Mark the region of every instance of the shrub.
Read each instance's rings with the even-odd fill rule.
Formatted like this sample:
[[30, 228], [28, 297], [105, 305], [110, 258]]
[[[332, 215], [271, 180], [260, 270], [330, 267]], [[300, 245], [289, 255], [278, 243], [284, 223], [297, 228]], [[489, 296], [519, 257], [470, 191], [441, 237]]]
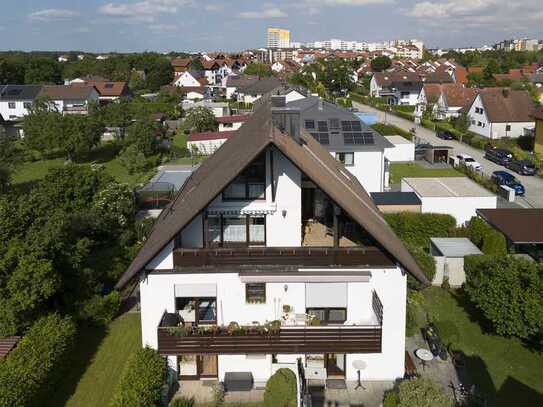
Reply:
[[516, 336], [523, 339], [541, 338], [543, 334], [543, 265], [523, 259], [510, 256], [503, 257], [485, 256], [466, 256], [465, 261], [466, 279], [465, 290], [469, 299], [480, 310], [482, 314], [491, 324], [493, 329], [497, 334], [505, 336]]
[[295, 407], [297, 404], [297, 391], [296, 376], [290, 369], [282, 368], [275, 372], [275, 374], [270, 377], [266, 384], [264, 396], [264, 407]]
[[419, 292], [415, 291], [409, 291], [407, 299], [406, 330], [406, 336], [411, 337], [417, 333], [421, 327], [425, 325], [427, 321], [426, 314], [423, 304], [424, 297]]
[[471, 218], [467, 225], [467, 236], [474, 244], [480, 248], [482, 247], [483, 241], [485, 235], [492, 231], [492, 227], [485, 221], [481, 218], [476, 216]]
[[396, 234], [406, 243], [415, 247], [425, 248], [429, 247], [431, 237], [447, 237], [451, 231], [456, 227], [456, 220], [452, 216], [443, 214], [423, 213], [405, 213], [400, 213], [384, 214], [385, 218]]
[[435, 261], [433, 257], [428, 253], [422, 247], [413, 245], [408, 243], [406, 245], [408, 249], [411, 253], [421, 268], [428, 280], [432, 281], [434, 277], [436, 269]]
[[507, 253], [507, 247], [506, 243], [505, 238], [502, 234], [494, 230], [490, 231], [483, 239], [482, 251], [487, 255], [500, 256], [505, 256]]
[[397, 407], [399, 404], [399, 398], [397, 393], [393, 391], [385, 393], [385, 396], [383, 400], [383, 407]]
[[194, 398], [186, 399], [188, 398], [178, 398], [178, 399], [171, 400], [173, 401], [169, 404], [169, 407], [193, 407], [195, 406], [195, 402]]
[[212, 386], [213, 395], [213, 402], [215, 406], [220, 406], [224, 403], [225, 395], [225, 389], [223, 384], [221, 383], [217, 383]]
[[76, 332], [75, 324], [68, 318], [63, 318], [56, 314], [52, 314], [38, 320], [28, 331], [15, 348], [0, 364], [0, 406], [17, 406], [40, 405], [61, 379], [68, 361], [68, 357], [72, 351]]
[[406, 380], [401, 382], [398, 389], [398, 398], [399, 400], [398, 407], [433, 407], [437, 406], [442, 407], [453, 407], [453, 400], [449, 398], [442, 388], [428, 378], [415, 378], [417, 379]]
[[122, 373], [118, 387], [114, 396], [109, 405], [113, 407], [144, 407], [157, 406], [161, 401], [161, 397], [162, 387], [166, 380], [167, 372], [165, 359], [158, 354], [158, 352], [150, 348], [146, 347], [139, 350], [129, 359]]
[[121, 296], [117, 291], [113, 291], [105, 296], [96, 295], [84, 304], [81, 314], [81, 318], [89, 320], [97, 324], [104, 325], [108, 324], [116, 315], [121, 305]]

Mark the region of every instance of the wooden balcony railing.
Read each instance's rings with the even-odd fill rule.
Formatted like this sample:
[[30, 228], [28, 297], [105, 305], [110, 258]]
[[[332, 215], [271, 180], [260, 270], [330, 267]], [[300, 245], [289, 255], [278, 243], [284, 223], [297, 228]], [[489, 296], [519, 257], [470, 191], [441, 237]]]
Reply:
[[374, 247], [336, 248], [296, 247], [290, 248], [263, 247], [259, 248], [181, 249], [174, 250], [174, 267], [228, 266], [247, 265], [298, 265], [306, 267], [323, 266], [381, 266], [385, 267], [394, 265], [393, 261], [381, 249]]
[[267, 354], [338, 353], [381, 353], [382, 330], [381, 326], [349, 326], [293, 327], [283, 326], [274, 333], [247, 332], [241, 335], [231, 334], [222, 332], [213, 334], [177, 336], [172, 328], [158, 327], [158, 351], [163, 355], [198, 354]]

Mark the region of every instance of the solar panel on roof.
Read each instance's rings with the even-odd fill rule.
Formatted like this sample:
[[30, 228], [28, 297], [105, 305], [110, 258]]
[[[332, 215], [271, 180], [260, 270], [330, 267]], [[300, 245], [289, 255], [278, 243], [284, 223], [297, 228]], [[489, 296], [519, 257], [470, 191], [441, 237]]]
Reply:
[[11, 89], [8, 91], [8, 95], [13, 96], [19, 95], [23, 92], [22, 91], [21, 89]]
[[369, 132], [344, 132], [343, 137], [344, 135], [344, 144], [349, 145], [371, 145], [375, 143], [373, 133]]

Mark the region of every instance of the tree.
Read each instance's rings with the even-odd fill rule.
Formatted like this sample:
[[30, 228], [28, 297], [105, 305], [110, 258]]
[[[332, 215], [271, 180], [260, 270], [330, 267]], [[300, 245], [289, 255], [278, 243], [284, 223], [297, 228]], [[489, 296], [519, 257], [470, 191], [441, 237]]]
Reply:
[[215, 131], [217, 128], [217, 123], [214, 114], [212, 110], [203, 106], [190, 109], [186, 115], [185, 122], [189, 128], [196, 132]]
[[154, 62], [153, 68], [145, 71], [146, 75], [146, 88], [152, 91], [158, 90], [161, 86], [166, 85], [171, 83], [173, 79], [173, 68], [169, 60], [165, 58], [161, 57]]
[[66, 115], [61, 116], [62, 126], [62, 130], [59, 147], [63, 150], [69, 159], [79, 158], [84, 154], [88, 153], [100, 143], [101, 136], [104, 131], [103, 123], [94, 115]]
[[463, 135], [463, 134], [467, 133], [468, 130], [471, 124], [471, 120], [470, 116], [466, 113], [461, 113], [458, 117], [454, 119], [453, 124], [455, 129]]
[[24, 64], [12, 61], [5, 59], [7, 60], [0, 60], [0, 84], [23, 84], [25, 79], [25, 69]]
[[201, 61], [199, 57], [192, 58], [192, 59], [189, 67], [193, 70], [199, 71], [203, 71], [204, 69], [204, 68]]
[[381, 72], [389, 68], [392, 64], [392, 62], [390, 58], [386, 56], [381, 56], [374, 58], [371, 62], [371, 68], [373, 72]]
[[145, 120], [141, 120], [134, 123], [129, 127], [126, 136], [126, 143], [129, 145], [135, 145], [138, 151], [142, 153], [147, 157], [157, 153], [158, 149], [157, 131], [157, 127], [156, 123], [149, 119]]
[[252, 62], [254, 63], [252, 63], [248, 64], [244, 72], [244, 74], [249, 75], [254, 75], [260, 77], [268, 77], [272, 75], [272, 71], [270, 66], [265, 64]]
[[62, 82], [62, 78], [60, 65], [55, 59], [49, 58], [34, 58], [27, 64], [25, 75], [25, 84], [57, 84]]
[[297, 400], [296, 396], [297, 392], [296, 385], [296, 375], [289, 369], [285, 368], [281, 368], [274, 373], [267, 381], [264, 394], [264, 407], [295, 407], [297, 404]]
[[24, 141], [26, 147], [44, 152], [47, 152], [59, 148], [61, 142], [63, 131], [63, 119], [62, 114], [55, 109], [51, 109], [51, 104], [49, 100], [45, 99], [37, 99], [29, 109], [29, 113], [24, 117], [23, 128], [25, 136]]
[[132, 122], [133, 116], [131, 105], [129, 100], [125, 98], [122, 98], [114, 103], [110, 103], [105, 106], [102, 111], [103, 115], [103, 120], [106, 125], [110, 127], [116, 127], [120, 129], [119, 135], [120, 139], [124, 141], [126, 130]]
[[466, 279], [465, 290], [470, 300], [480, 310], [482, 314], [491, 324], [493, 329], [497, 334], [505, 336], [516, 336], [523, 339], [541, 339], [543, 334], [543, 265], [520, 258], [509, 256], [470, 256], [465, 259]]
[[15, 145], [16, 140], [14, 136], [8, 136], [0, 127], [0, 193], [6, 192], [11, 179], [11, 174], [18, 161], [19, 151]]

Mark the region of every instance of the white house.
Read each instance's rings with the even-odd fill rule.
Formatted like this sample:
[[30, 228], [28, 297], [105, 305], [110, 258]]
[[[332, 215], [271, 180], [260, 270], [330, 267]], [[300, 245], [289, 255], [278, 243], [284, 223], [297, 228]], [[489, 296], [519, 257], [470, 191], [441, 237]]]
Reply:
[[235, 130], [228, 131], [215, 131], [196, 133], [191, 133], [187, 139], [187, 147], [192, 153], [202, 155], [211, 155], [229, 139], [235, 134]]
[[235, 115], [233, 116], [227, 116], [217, 117], [216, 120], [218, 124], [218, 128], [219, 132], [229, 131], [233, 131], [237, 130], [248, 120], [249, 116], [247, 115]]
[[34, 101], [38, 96], [43, 86], [35, 85], [0, 85], [0, 115], [4, 121], [17, 121], [21, 119], [29, 113], [29, 109], [32, 105]]
[[87, 114], [90, 103], [99, 103], [99, 94], [97, 90], [94, 86], [82, 85], [44, 85], [39, 93], [39, 97], [47, 98], [54, 104], [57, 111], [66, 114]]
[[415, 106], [422, 88], [423, 83], [420, 77], [417, 73], [399, 71], [397, 72], [379, 72], [374, 74], [370, 82], [370, 95], [373, 97], [382, 97], [387, 99], [388, 104], [395, 105], [406, 105]]
[[[231, 112], [230, 108], [228, 103], [224, 102], [214, 102], [210, 100], [204, 100], [193, 101], [191, 100], [183, 100], [182, 106], [183, 110], [187, 111], [195, 107], [205, 107], [211, 110], [216, 118], [219, 118], [225, 116], [230, 116]], [[197, 99], [202, 99], [204, 94], [202, 96]]]
[[[290, 133], [279, 130], [286, 124], [283, 112], [272, 113], [269, 102], [261, 105], [242, 128], [199, 167], [181, 189], [173, 204], [158, 220], [150, 236], [116, 287], [120, 289], [134, 282], [139, 283], [141, 306], [142, 345], [157, 349], [167, 359], [171, 374], [179, 377], [181, 388], [185, 380], [206, 379], [225, 381], [232, 372], [241, 373], [250, 378], [249, 385], [262, 385], [278, 367], [289, 367], [310, 379], [325, 381], [330, 378], [353, 381], [357, 379], [356, 360], [365, 365], [363, 381], [392, 381], [404, 376], [407, 271], [424, 284], [428, 283], [418, 265], [388, 225], [365, 191], [349, 172], [303, 129], [288, 126]], [[356, 236], [364, 236], [364, 247], [358, 246]]]
[[241, 88], [246, 87], [259, 81], [259, 77], [255, 75], [241, 75], [232, 73], [227, 76], [223, 77], [222, 83], [222, 87], [225, 88], [226, 98], [229, 99], [233, 98], [238, 89]]
[[466, 177], [445, 177], [441, 178], [403, 178], [401, 182], [401, 192], [415, 192], [422, 203], [422, 213], [434, 213], [447, 214], [453, 216], [456, 220], [458, 225], [463, 225], [473, 217], [476, 216], [476, 209], [493, 209], [497, 207], [497, 197], [495, 195], [473, 181]]
[[[347, 170], [354, 175], [357, 179], [368, 192], [381, 192], [385, 189], [388, 170], [388, 165], [385, 158], [385, 149], [394, 147], [389, 141], [371, 128], [366, 125], [355, 115], [348, 110], [315, 96], [309, 96], [286, 104], [284, 108], [274, 106], [274, 112], [283, 109], [292, 115], [296, 114], [300, 117], [301, 125], [335, 157], [344, 164]], [[281, 99], [285, 96], [273, 96], [274, 101], [282, 105]]]
[[497, 139], [507, 137], [515, 138], [524, 135], [526, 129], [535, 129], [535, 123], [532, 115], [534, 111], [534, 105], [528, 92], [497, 88], [489, 88], [481, 90], [469, 108], [468, 112], [471, 122], [469, 130], [484, 137], [491, 139]]
[[196, 71], [186, 71], [175, 77], [173, 85], [180, 87], [199, 87], [203, 86], [207, 84], [207, 80], [204, 75], [200, 72]]
[[280, 80], [272, 76], [272, 77], [261, 79], [256, 82], [244, 87], [238, 87], [237, 92], [236, 90], [237, 101], [245, 103], [250, 104], [254, 103], [264, 95], [268, 93], [273, 92], [282, 88], [283, 84]]
[[460, 84], [444, 84], [439, 85], [441, 90], [440, 95], [436, 103], [434, 113], [435, 118], [439, 120], [445, 120], [457, 118], [470, 107], [480, 89], [472, 88], [466, 88]]

